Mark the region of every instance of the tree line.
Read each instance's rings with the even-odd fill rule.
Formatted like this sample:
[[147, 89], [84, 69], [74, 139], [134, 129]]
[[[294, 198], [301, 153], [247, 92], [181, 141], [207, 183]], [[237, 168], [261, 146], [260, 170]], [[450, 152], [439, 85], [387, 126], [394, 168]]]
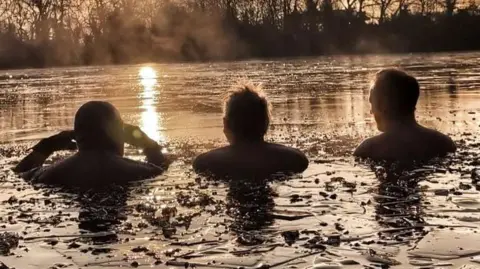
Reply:
[[480, 49], [480, 9], [474, 0], [364, 0], [1, 0], [0, 5], [0, 68], [38, 67], [72, 65], [113, 64], [148, 62], [233, 60], [247, 58], [304, 56], [332, 54], [368, 53], [418, 52], [468, 50]]

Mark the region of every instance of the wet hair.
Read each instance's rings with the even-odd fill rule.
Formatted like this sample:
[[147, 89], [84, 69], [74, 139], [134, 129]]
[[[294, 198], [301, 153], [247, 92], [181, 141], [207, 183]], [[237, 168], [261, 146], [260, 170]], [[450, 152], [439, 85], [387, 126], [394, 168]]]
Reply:
[[257, 140], [263, 138], [267, 131], [270, 123], [270, 105], [265, 96], [260, 88], [249, 85], [245, 85], [237, 88], [230, 92], [226, 98], [224, 104], [224, 117], [228, 128], [237, 138], [248, 140]]
[[74, 123], [75, 138], [79, 149], [100, 149], [119, 152], [123, 154], [123, 141], [123, 122], [117, 109], [110, 103], [102, 101], [90, 101], [81, 106], [76, 113]]
[[385, 69], [377, 72], [372, 88], [372, 96], [374, 100], [371, 100], [377, 105], [381, 102], [385, 113], [391, 117], [400, 117], [414, 113], [420, 92], [419, 82], [416, 79], [405, 72], [398, 69]]

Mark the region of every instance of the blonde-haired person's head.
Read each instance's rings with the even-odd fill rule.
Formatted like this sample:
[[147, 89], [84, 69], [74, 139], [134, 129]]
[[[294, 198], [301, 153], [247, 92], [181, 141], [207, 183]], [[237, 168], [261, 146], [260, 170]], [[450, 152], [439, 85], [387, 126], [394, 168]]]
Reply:
[[236, 88], [229, 93], [224, 102], [224, 129], [226, 135], [230, 142], [234, 140], [254, 141], [263, 139], [269, 127], [270, 121], [270, 105], [266, 97], [261, 88], [250, 85], [243, 85]]

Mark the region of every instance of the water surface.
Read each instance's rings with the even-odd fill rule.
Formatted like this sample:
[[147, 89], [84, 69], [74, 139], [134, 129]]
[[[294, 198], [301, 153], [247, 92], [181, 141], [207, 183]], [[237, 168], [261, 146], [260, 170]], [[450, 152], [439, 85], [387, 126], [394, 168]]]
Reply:
[[[72, 268], [114, 266], [149, 266], [177, 257], [176, 261], [221, 268], [258, 266], [262, 261], [271, 264], [323, 249], [308, 240], [319, 236], [325, 238], [334, 234], [343, 235], [340, 247], [329, 243], [325, 257], [334, 260], [347, 257], [369, 265], [373, 262], [365, 259], [369, 249], [387, 252], [403, 263], [398, 268], [413, 268], [406, 254], [427, 234], [449, 225], [478, 227], [478, 193], [469, 173], [477, 164], [480, 101], [480, 53], [431, 54], [331, 57], [203, 64], [148, 64], [132, 66], [82, 67], [0, 71], [0, 130], [2, 171], [0, 175], [0, 231], [15, 231], [24, 237], [14, 255], [1, 260], [17, 268], [47, 268], [59, 262]], [[111, 189], [108, 193], [79, 195], [28, 186], [8, 170], [37, 139], [72, 127], [74, 113], [82, 103], [93, 99], [110, 101], [118, 108], [127, 122], [141, 126], [150, 136], [180, 157], [165, 174], [126, 190]], [[190, 167], [194, 155], [226, 143], [222, 131], [221, 99], [234, 84], [248, 82], [262, 85], [273, 105], [273, 121], [268, 139], [300, 148], [307, 153], [312, 163], [305, 173], [288, 181], [250, 187], [209, 182], [194, 175]], [[368, 88], [373, 74], [380, 69], [391, 66], [404, 68], [419, 79], [422, 90], [417, 112], [420, 123], [452, 135], [460, 148], [458, 154], [419, 169], [387, 169], [379, 165], [358, 165], [350, 155], [356, 144], [376, 132], [368, 101]], [[285, 263], [307, 269], [320, 256], [316, 254]], [[302, 231], [299, 239], [290, 247], [285, 242], [282, 231]], [[79, 234], [91, 235], [98, 232], [107, 233], [97, 238], [82, 238]], [[380, 181], [390, 177], [405, 179], [399, 183]], [[142, 159], [137, 151], [128, 149], [131, 158]], [[469, 227], [458, 231], [473, 238]], [[159, 221], [170, 213], [172, 217], [167, 224]], [[452, 259], [453, 264], [469, 263], [464, 259]], [[168, 208], [176, 208], [178, 213], [174, 217]]]

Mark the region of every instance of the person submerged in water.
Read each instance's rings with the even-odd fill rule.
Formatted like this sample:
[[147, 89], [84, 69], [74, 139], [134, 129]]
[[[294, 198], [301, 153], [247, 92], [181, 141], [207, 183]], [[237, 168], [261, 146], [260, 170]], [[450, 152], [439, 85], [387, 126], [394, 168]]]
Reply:
[[419, 160], [426, 160], [436, 157], [442, 157], [449, 153], [456, 151], [456, 146], [452, 140], [447, 136], [437, 131], [422, 126], [416, 121], [415, 114], [416, 106], [420, 92], [419, 82], [413, 77], [402, 71], [395, 69], [386, 69], [377, 73], [370, 94], [371, 112], [374, 116], [378, 129], [382, 134], [367, 139], [360, 144], [355, 150], [354, 155], [358, 157], [369, 158], [376, 160], [406, 161]]
[[224, 116], [223, 121], [224, 133], [230, 145], [210, 151], [199, 156], [195, 159], [193, 164], [194, 170], [198, 173], [204, 173], [222, 177], [238, 177], [251, 178], [266, 177], [278, 173], [299, 173], [304, 171], [308, 166], [309, 161], [305, 155], [298, 150], [292, 148], [277, 144], [266, 142], [264, 137], [269, 127], [270, 121], [270, 105], [266, 98], [259, 89], [251, 86], [245, 86], [237, 89], [229, 94], [224, 103]]
[[[161, 151], [161, 147], [137, 127], [129, 124], [124, 124], [118, 111], [112, 104], [101, 101], [90, 101], [81, 106], [75, 115], [73, 131], [64, 131], [42, 140], [32, 148], [32, 152], [13, 168], [14, 172], [21, 174], [25, 179], [40, 183], [52, 184], [78, 187], [85, 186], [103, 185], [113, 183], [121, 183], [154, 177], [162, 173], [168, 165], [167, 161]], [[143, 149], [147, 162], [140, 162], [124, 158], [124, 143]], [[56, 151], [65, 150], [73, 150], [79, 148], [74, 155], [56, 163], [50, 166], [43, 166], [46, 159]]]

